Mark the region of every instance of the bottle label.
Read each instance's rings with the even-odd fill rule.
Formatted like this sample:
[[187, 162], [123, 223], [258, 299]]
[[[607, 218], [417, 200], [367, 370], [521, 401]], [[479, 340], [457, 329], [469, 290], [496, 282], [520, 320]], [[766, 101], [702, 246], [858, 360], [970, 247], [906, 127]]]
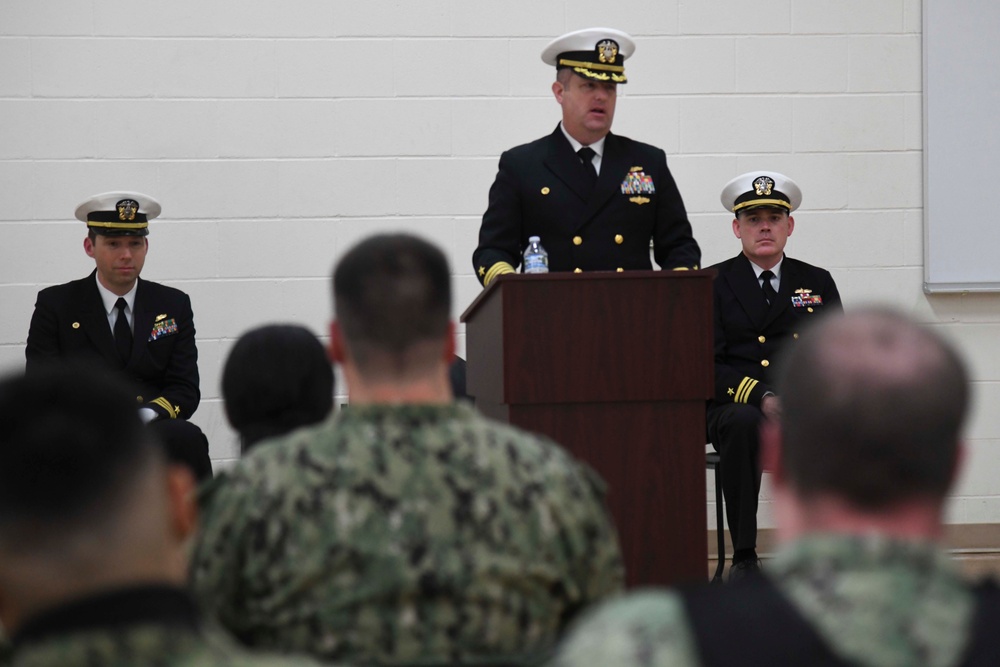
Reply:
[[548, 273], [548, 260], [547, 256], [538, 254], [524, 256], [524, 273]]

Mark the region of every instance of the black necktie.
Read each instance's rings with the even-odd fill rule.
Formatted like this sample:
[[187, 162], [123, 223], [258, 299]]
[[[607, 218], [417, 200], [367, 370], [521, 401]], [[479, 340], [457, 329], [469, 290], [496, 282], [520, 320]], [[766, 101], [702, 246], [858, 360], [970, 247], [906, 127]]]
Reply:
[[114, 333], [116, 348], [124, 366], [127, 363], [131, 354], [132, 342], [132, 333], [125, 314], [125, 309], [127, 305], [126, 301], [120, 297], [114, 306], [118, 309], [118, 315], [114, 327]]
[[773, 272], [769, 270], [765, 270], [759, 275], [763, 282], [761, 287], [765, 301], [769, 306], [775, 302], [777, 298], [777, 293], [774, 288], [771, 281], [774, 276]]
[[589, 184], [591, 188], [596, 182], [598, 175], [593, 160], [596, 154], [594, 150], [588, 146], [584, 146], [576, 152], [580, 158], [587, 173], [590, 177]]

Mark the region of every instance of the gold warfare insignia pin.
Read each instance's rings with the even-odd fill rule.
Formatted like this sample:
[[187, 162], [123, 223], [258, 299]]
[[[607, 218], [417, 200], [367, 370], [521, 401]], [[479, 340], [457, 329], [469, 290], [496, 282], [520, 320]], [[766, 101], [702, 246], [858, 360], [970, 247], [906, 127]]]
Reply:
[[641, 205], [648, 203], [651, 201], [649, 198], [640, 196], [629, 197], [629, 201], [636, 204]]
[[629, 173], [639, 172], [643, 171], [643, 167], [641, 166], [634, 166], [629, 169]]
[[597, 44], [597, 49], [599, 62], [614, 64], [618, 53], [618, 45], [614, 40], [606, 39]]
[[811, 294], [812, 290], [804, 288], [799, 288], [795, 290], [796, 295], [797, 294]]
[[124, 221], [134, 221], [138, 207], [138, 202], [130, 199], [124, 199], [117, 202], [116, 207], [118, 214], [119, 220]]
[[159, 322], [167, 318], [167, 314], [165, 313], [162, 314], [160, 314], [155, 317], [154, 322]]
[[764, 195], [767, 196], [771, 195], [775, 184], [773, 179], [767, 176], [761, 176], [753, 181], [753, 185], [756, 195], [760, 196]]

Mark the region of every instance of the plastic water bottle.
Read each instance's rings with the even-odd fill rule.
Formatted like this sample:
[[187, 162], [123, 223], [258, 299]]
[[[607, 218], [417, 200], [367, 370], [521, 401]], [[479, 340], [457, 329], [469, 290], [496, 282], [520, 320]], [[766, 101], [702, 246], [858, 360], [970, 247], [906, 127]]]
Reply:
[[549, 271], [548, 264], [548, 255], [540, 243], [540, 237], [532, 235], [529, 239], [529, 243], [524, 252], [523, 257], [523, 272], [527, 274], [532, 273], [546, 273]]

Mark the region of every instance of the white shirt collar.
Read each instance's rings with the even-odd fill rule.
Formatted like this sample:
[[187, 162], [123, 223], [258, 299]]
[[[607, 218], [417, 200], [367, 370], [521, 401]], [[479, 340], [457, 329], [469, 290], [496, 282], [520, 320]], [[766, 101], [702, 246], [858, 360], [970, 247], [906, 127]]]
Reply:
[[[119, 296], [115, 294], [103, 286], [100, 281], [95, 271], [95, 279], [105, 310], [106, 315], [110, 316], [115, 307]], [[122, 296], [125, 300], [127, 304], [129, 313], [134, 312], [134, 302], [138, 283], [137, 279], [132, 288], [129, 292]]]
[[[570, 143], [573, 149], [574, 153], [578, 152], [584, 145], [571, 136], [564, 127], [562, 122], [560, 121], [559, 128]], [[607, 134], [599, 140], [588, 146], [594, 150], [599, 159], [603, 157], [603, 148]]]
[[[780, 283], [781, 269], [784, 257], [782, 254], [782, 257], [775, 266], [770, 269], [774, 275], [776, 280]], [[752, 261], [749, 261], [755, 273], [756, 279], [761, 280], [761, 274], [765, 269], [759, 266]]]

